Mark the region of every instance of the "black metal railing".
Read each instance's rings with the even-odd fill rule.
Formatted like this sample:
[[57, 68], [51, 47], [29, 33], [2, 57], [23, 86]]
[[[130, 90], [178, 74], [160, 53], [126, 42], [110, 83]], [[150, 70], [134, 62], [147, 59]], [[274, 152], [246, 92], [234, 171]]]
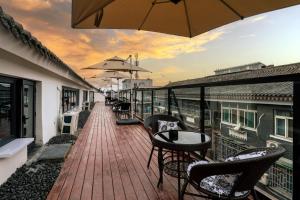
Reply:
[[[142, 120], [154, 114], [166, 114], [175, 116], [183, 121], [190, 129], [204, 132], [212, 137], [212, 144], [210, 158], [217, 160], [222, 160], [231, 154], [238, 152], [246, 148], [279, 145], [284, 146], [287, 150], [287, 154], [268, 171], [268, 182], [266, 186], [270, 188], [274, 191], [289, 199], [296, 195], [293, 189], [296, 180], [291, 175], [295, 175], [293, 169], [298, 163], [294, 160], [298, 156], [296, 150], [299, 146], [299, 123], [292, 123], [299, 118], [300, 104], [300, 84], [295, 80], [300, 79], [300, 76], [292, 75], [290, 76], [267, 78], [260, 78], [248, 80], [244, 80], [210, 83], [193, 84], [168, 87], [154, 88], [134, 89], [132, 95], [130, 95], [130, 90], [124, 90], [120, 92], [120, 97], [125, 100], [129, 101], [133, 98], [133, 108], [135, 116]], [[284, 164], [286, 160], [290, 164]], [[289, 166], [285, 169], [283, 166]], [[280, 183], [284, 180], [284, 184]]]

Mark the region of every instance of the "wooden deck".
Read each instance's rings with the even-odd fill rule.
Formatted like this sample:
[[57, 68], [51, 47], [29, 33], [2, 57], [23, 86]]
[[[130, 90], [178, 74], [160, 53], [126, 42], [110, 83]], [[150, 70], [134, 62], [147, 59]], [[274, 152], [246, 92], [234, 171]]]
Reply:
[[[164, 177], [164, 182], [162, 187], [158, 188], [156, 186], [158, 179], [157, 153], [153, 156], [150, 169], [146, 167], [151, 148], [151, 144], [147, 134], [142, 125], [120, 126], [116, 126], [114, 114], [111, 111], [110, 107], [105, 107], [103, 101], [96, 104], [86, 124], [66, 160], [59, 176], [51, 191], [48, 196], [48, 200], [52, 200], [61, 199], [65, 200], [70, 199], [81, 199], [86, 200], [90, 199], [105, 200], [138, 200], [157, 199], [170, 200], [177, 199], [177, 180], [166, 175]], [[187, 195], [185, 199], [192, 199]]]

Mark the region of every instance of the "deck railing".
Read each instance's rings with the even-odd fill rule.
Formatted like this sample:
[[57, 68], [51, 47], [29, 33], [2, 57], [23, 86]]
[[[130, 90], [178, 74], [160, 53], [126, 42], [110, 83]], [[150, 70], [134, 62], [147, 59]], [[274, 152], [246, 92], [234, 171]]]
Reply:
[[293, 193], [298, 192], [293, 190], [295, 183], [293, 165], [298, 164], [293, 162], [296, 155], [293, 154], [294, 150], [299, 142], [299, 124], [292, 122], [300, 118], [299, 112], [300, 104], [300, 85], [296, 80], [300, 78], [296, 76], [286, 76], [279, 79], [257, 79], [254, 81], [246, 80], [205, 84], [207, 83], [175, 86], [171, 87], [134, 89], [130, 96], [130, 90], [124, 90], [120, 92], [120, 96], [125, 99], [134, 98], [133, 109], [136, 117], [142, 120], [154, 114], [166, 114], [175, 116], [180, 119], [191, 129], [207, 133], [212, 137], [212, 147], [209, 156], [213, 159], [220, 161], [231, 155], [248, 148], [265, 146], [282, 145], [287, 151], [283, 158], [271, 167], [267, 174], [267, 181], [266, 186], [269, 192], [274, 190], [274, 195], [284, 198], [292, 199]]

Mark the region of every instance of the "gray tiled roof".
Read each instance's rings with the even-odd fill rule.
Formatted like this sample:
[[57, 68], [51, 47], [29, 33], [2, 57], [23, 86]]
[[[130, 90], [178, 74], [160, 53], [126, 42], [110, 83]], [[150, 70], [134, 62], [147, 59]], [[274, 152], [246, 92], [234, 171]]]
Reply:
[[1, 25], [11, 34], [17, 39], [22, 40], [23, 44], [35, 49], [37, 53], [38, 53], [51, 61], [55, 64], [63, 68], [70, 70], [72, 75], [79, 79], [86, 84], [93, 88], [94, 88], [91, 84], [86, 81], [73, 70], [58, 57], [46, 47], [36, 38], [28, 31], [24, 29], [22, 25], [14, 20], [13, 17], [12, 17], [5, 13], [1, 7], [0, 5], [0, 25]]
[[206, 84], [215, 84], [224, 82], [235, 81], [243, 80], [247, 79], [248, 80], [260, 78], [266, 78], [282, 76], [289, 75], [299, 75], [300, 77], [300, 63], [292, 63], [294, 64], [290, 64], [273, 67], [268, 67], [261, 69], [250, 71], [246, 71], [228, 74], [217, 75], [209, 76], [201, 78], [186, 80], [170, 83], [165, 87], [183, 86], [187, 85]]

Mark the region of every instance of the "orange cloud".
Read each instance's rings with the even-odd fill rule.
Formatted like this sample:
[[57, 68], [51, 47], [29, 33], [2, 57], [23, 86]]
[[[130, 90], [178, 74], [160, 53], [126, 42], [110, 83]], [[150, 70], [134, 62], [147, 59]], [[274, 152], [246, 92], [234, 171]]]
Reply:
[[[19, 22], [48, 48], [56, 54], [66, 63], [72, 67], [76, 72], [85, 77], [91, 77], [100, 71], [80, 70], [82, 68], [102, 61], [105, 59], [116, 55], [125, 58], [130, 54], [138, 52], [141, 60], [146, 59], [159, 59], [174, 58], [179, 55], [197, 52], [205, 51], [205, 45], [220, 38], [225, 32], [221, 30], [208, 32], [192, 39], [142, 31], [128, 31], [96, 30], [75, 30], [70, 27], [71, 12], [67, 10], [71, 5], [71, 0], [14, 0], [8, 1], [4, 0], [0, 0], [1, 4], [10, 10], [8, 14], [12, 15]], [[171, 74], [175, 75], [180, 74], [179, 68], [168, 66], [156, 72], [153, 76], [158, 82], [162, 82], [167, 79], [161, 77], [159, 74]]]
[[37, 9], [46, 9], [51, 7], [51, 2], [47, 0], [9, 0], [10, 4], [16, 8], [20, 9], [21, 10], [29, 11]]
[[199, 36], [191, 39], [182, 37], [146, 32], [140, 31], [136, 31], [132, 33], [134, 34], [129, 34], [123, 31], [116, 31], [116, 35], [113, 43], [121, 48], [123, 52], [131, 52], [133, 51], [140, 52], [142, 58], [151, 58], [158, 59], [169, 58], [173, 58], [181, 54], [196, 52], [205, 51], [204, 45], [210, 42], [219, 38], [223, 35], [224, 31], [215, 31], [206, 33]]

